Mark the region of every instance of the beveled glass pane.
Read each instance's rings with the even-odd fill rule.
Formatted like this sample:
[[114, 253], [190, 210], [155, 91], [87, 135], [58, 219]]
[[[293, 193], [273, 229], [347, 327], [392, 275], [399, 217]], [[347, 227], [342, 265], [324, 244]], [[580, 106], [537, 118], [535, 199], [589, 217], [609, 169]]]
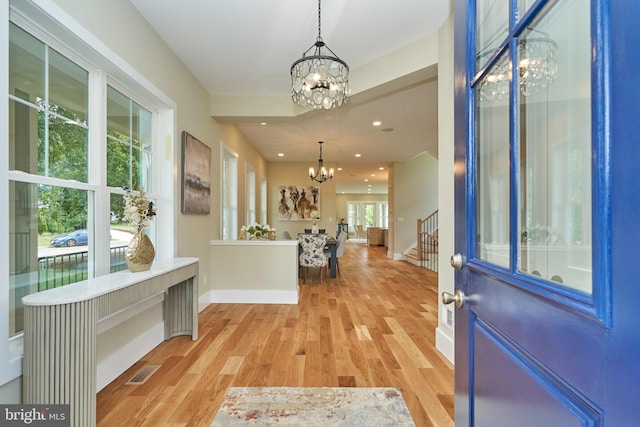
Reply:
[[130, 138], [131, 134], [130, 129], [130, 100], [125, 96], [111, 87], [107, 85], [107, 129], [109, 134], [124, 141], [130, 142]]
[[501, 0], [477, 0], [476, 5], [476, 47], [477, 69], [481, 69], [503, 41], [508, 36], [509, 10], [509, 1]]
[[535, 0], [519, 0], [518, 3], [518, 16], [519, 18], [523, 16], [535, 2]]
[[[508, 82], [504, 97], [499, 99], [497, 97], [490, 100], [484, 97], [481, 89], [476, 89], [477, 111], [477, 195], [476, 230], [477, 234], [476, 251], [476, 257], [506, 268], [509, 267], [509, 167], [509, 115]], [[488, 76], [500, 73], [508, 65], [507, 57], [502, 57], [490, 71]]]
[[41, 42], [14, 24], [10, 22], [9, 45], [9, 94], [29, 102], [35, 105], [40, 100], [45, 99], [45, 45]]
[[518, 268], [520, 272], [545, 279], [587, 293], [592, 293], [592, 278], [591, 149], [592, 145], [591, 122], [591, 73], [589, 1], [585, 0], [569, 0], [558, 2], [519, 39], [520, 45], [547, 40], [557, 45], [557, 66], [552, 80], [548, 76], [550, 68], [543, 65], [549, 60], [544, 49], [538, 50], [543, 56], [535, 59], [520, 52], [518, 83], [520, 87], [520, 143], [519, 198], [520, 244], [518, 254]]
[[23, 315], [22, 296], [84, 280], [88, 277], [88, 243], [89, 236], [86, 231], [89, 220], [87, 215], [88, 195], [87, 191], [9, 181], [9, 192], [13, 196], [9, 198], [9, 263], [10, 267], [9, 284], [9, 336], [15, 335], [23, 331]]
[[130, 165], [129, 159], [131, 155], [130, 150], [130, 146], [114, 139], [108, 138], [107, 141], [107, 186], [122, 188], [132, 186], [131, 178]]
[[77, 122], [86, 125], [88, 114], [88, 72], [79, 66], [53, 50], [49, 48], [49, 109], [56, 114]]
[[[48, 122], [48, 133], [45, 135], [41, 135], [40, 144], [42, 150], [48, 151], [48, 171], [41, 170], [40, 174], [58, 178], [87, 182], [88, 172], [88, 130], [84, 127], [64, 119], [50, 116]], [[45, 159], [42, 155], [40, 159]], [[44, 161], [40, 163], [44, 166]]]

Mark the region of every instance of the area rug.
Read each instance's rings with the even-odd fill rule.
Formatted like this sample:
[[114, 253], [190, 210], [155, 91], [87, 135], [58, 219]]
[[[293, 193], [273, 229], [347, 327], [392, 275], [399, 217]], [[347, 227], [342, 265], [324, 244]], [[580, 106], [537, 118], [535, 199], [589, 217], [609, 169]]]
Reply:
[[253, 387], [249, 388], [233, 387], [228, 390], [219, 409], [212, 422], [211, 427], [250, 425], [270, 426], [275, 425], [322, 426], [414, 426], [415, 425], [400, 391], [394, 388], [312, 387]]

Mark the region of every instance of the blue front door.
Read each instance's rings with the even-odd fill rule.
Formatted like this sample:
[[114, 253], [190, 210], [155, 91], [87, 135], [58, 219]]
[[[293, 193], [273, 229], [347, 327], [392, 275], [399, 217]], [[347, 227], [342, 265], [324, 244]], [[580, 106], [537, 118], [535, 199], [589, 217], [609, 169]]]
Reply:
[[640, 264], [640, 143], [637, 129], [640, 118], [640, 91], [637, 83], [640, 66], [640, 2], [616, 0], [455, 0], [455, 164], [456, 249], [461, 259], [456, 274], [456, 286], [462, 306], [456, 311], [456, 387], [455, 426], [497, 427], [502, 426], [640, 426], [640, 309], [640, 278], [635, 267]]

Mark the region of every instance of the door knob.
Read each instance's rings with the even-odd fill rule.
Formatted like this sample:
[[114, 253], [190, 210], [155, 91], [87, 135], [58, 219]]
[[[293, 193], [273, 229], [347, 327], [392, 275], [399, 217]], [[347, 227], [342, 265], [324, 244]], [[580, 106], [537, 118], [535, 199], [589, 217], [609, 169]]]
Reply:
[[452, 255], [450, 259], [450, 262], [451, 266], [459, 270], [461, 270], [463, 265], [463, 258], [461, 254], [459, 253], [455, 253], [457, 254]]
[[446, 292], [442, 292], [441, 296], [443, 304], [447, 305], [455, 302], [456, 308], [462, 308], [464, 304], [465, 298], [465, 294], [460, 290], [458, 290], [453, 294]]

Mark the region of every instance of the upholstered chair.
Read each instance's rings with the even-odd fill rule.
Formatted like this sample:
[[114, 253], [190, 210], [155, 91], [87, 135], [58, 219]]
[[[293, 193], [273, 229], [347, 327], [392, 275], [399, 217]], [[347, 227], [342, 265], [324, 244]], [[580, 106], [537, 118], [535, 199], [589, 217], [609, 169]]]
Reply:
[[299, 257], [299, 265], [302, 271], [303, 284], [306, 282], [306, 273], [308, 268], [320, 268], [320, 282], [322, 284], [324, 272], [328, 264], [328, 258], [325, 256], [324, 251], [329, 236], [326, 234], [321, 235], [307, 234], [300, 234], [298, 238], [301, 249]]

